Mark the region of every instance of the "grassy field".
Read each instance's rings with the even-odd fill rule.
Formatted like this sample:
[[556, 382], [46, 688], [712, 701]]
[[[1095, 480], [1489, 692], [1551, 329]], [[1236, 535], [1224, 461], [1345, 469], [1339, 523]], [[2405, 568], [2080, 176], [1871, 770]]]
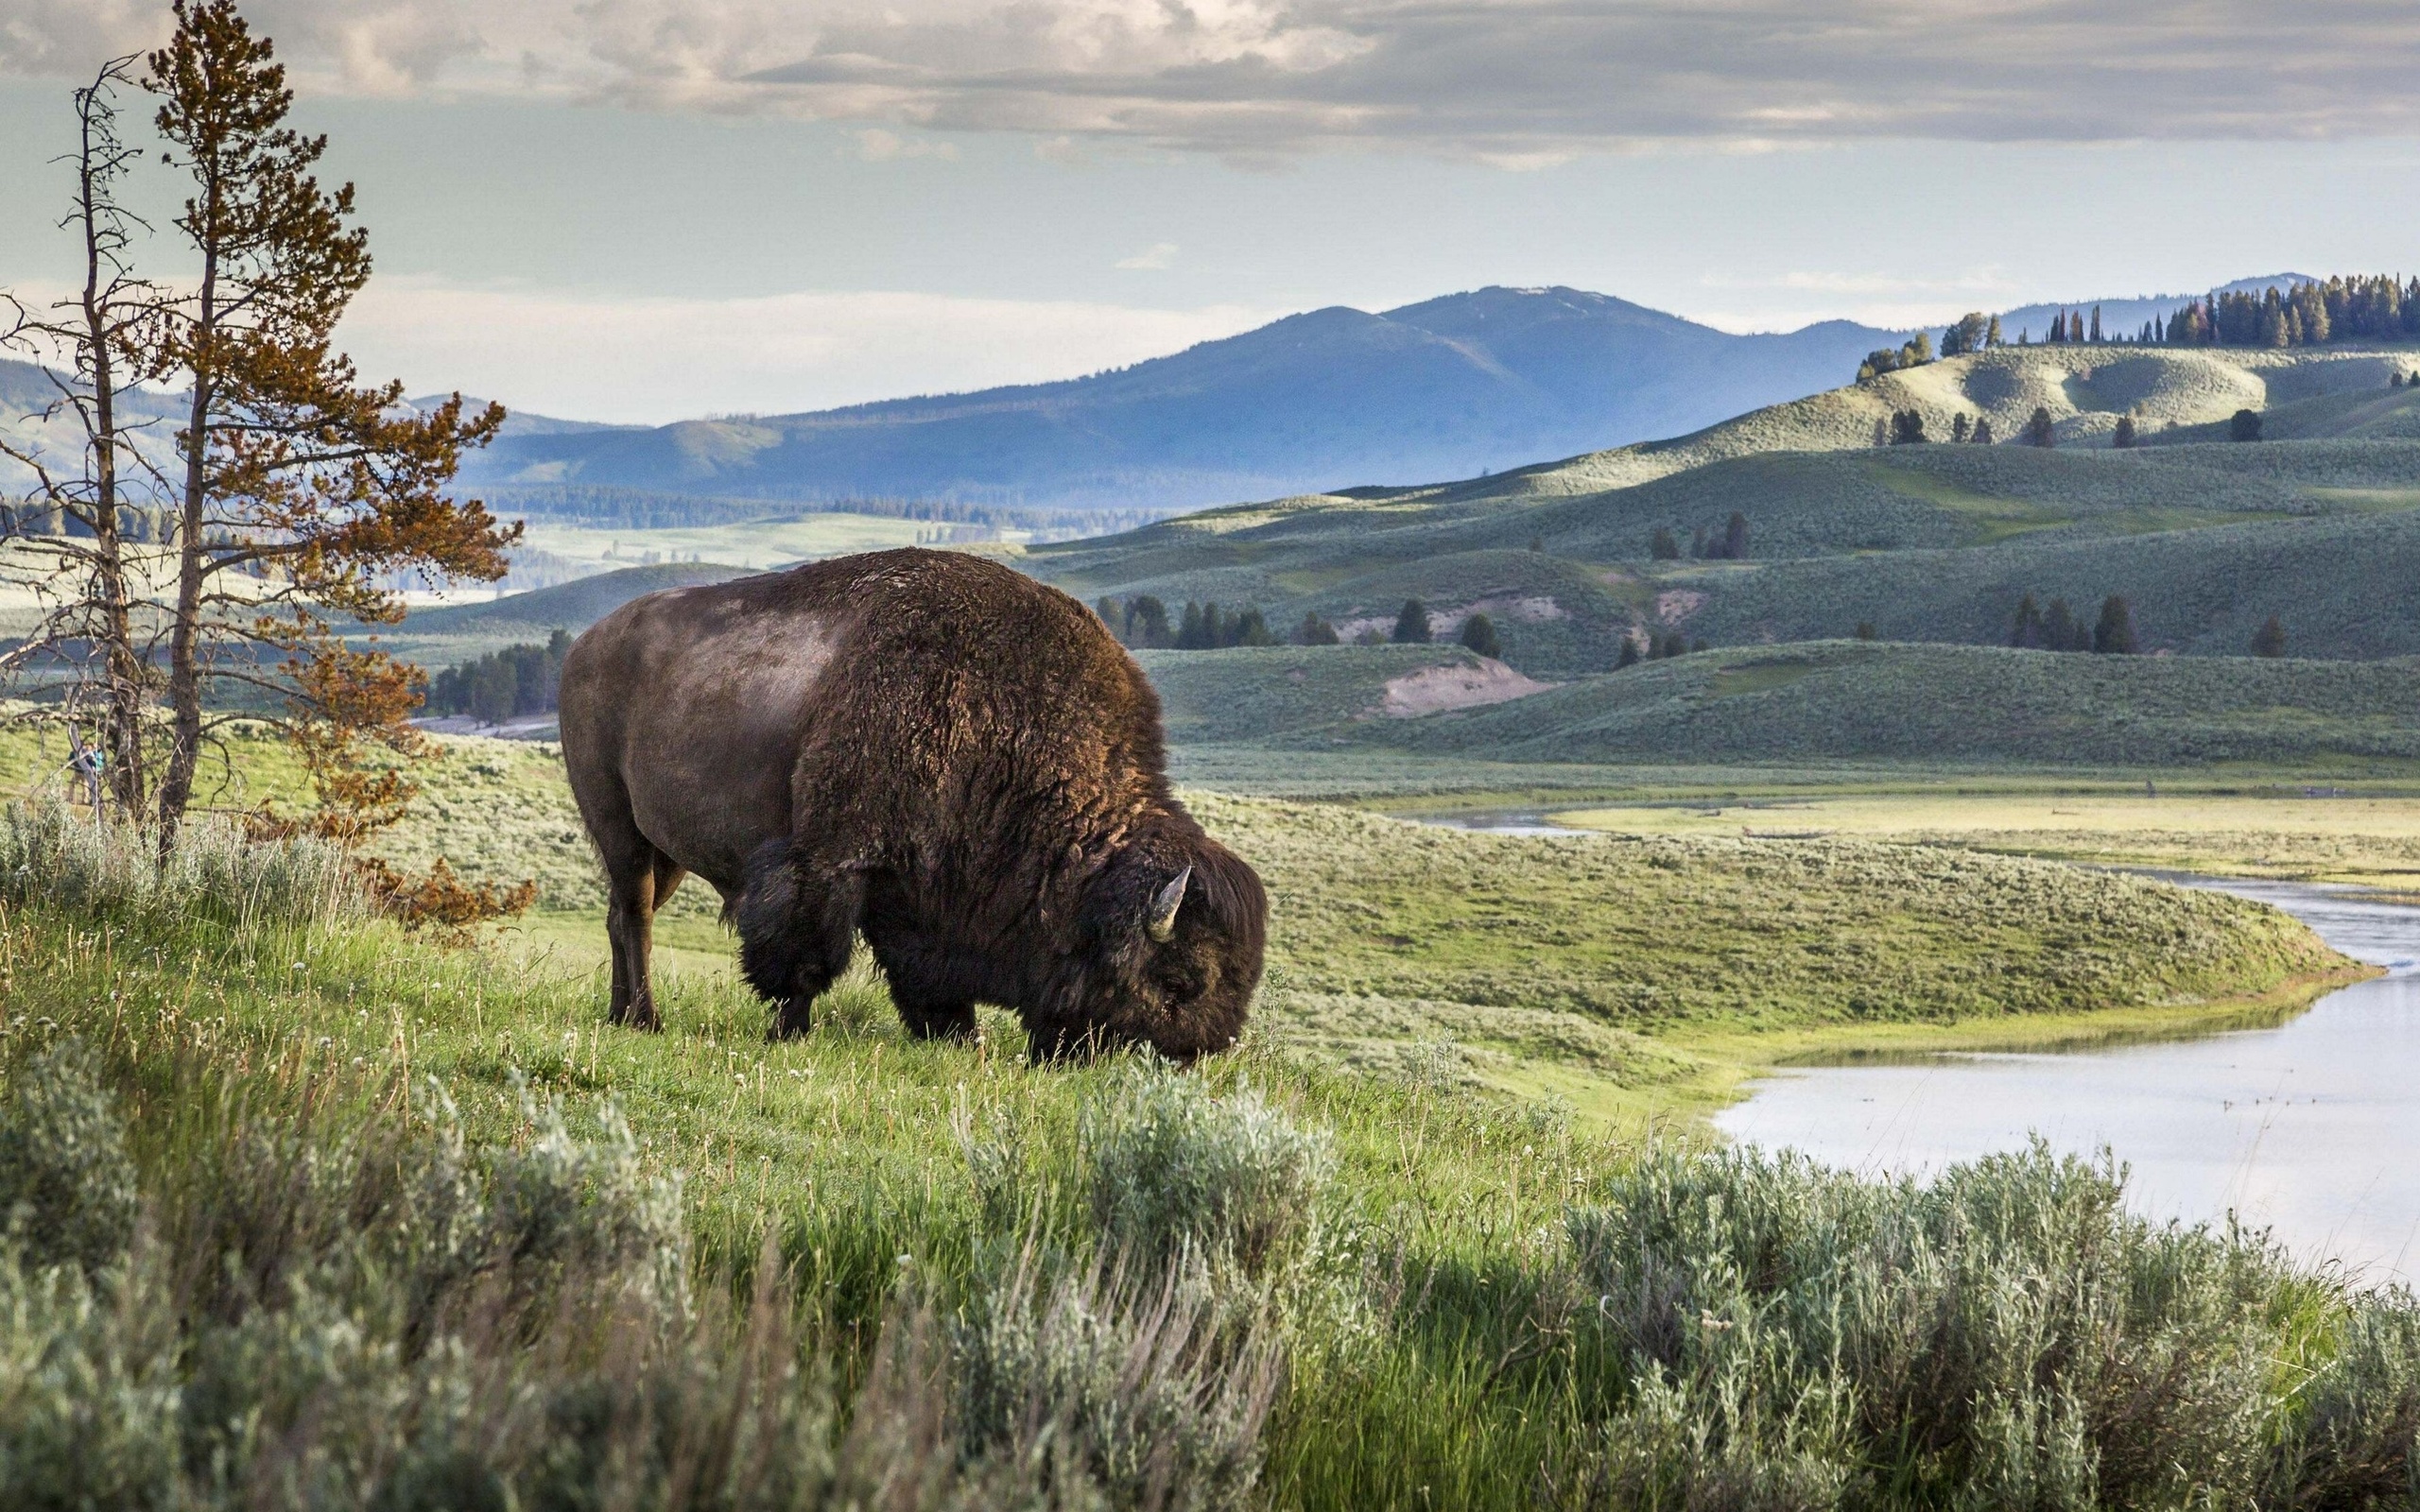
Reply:
[[[2410, 1297], [2302, 1269], [2253, 1238], [2129, 1218], [2117, 1174], [2035, 1153], [1949, 1170], [1929, 1185], [1864, 1182], [1782, 1160], [1612, 1140], [1546, 1103], [1474, 1091], [1443, 1055], [1384, 1074], [1287, 1051], [1275, 1025], [1189, 1074], [1130, 1062], [1030, 1070], [1012, 1022], [992, 1015], [981, 1047], [909, 1043], [862, 978], [829, 995], [814, 1037], [769, 1046], [759, 1007], [716, 975], [674, 972], [663, 1035], [605, 1031], [596, 974], [510, 949], [442, 953], [361, 917], [329, 861], [307, 847], [247, 852], [205, 834], [165, 881], [81, 825], [15, 810], [0, 820], [0, 1186], [12, 1216], [0, 1268], [0, 1503], [28, 1506], [1465, 1508], [2008, 1504], [2014, 1487], [2048, 1504], [2339, 1506], [2401, 1494], [2420, 1418], [2420, 1314]], [[1418, 831], [1363, 816], [1206, 801], [1205, 818], [1315, 888], [1331, 987], [1360, 993], [1434, 979], [1479, 996], [1533, 990], [1533, 948], [1645, 951], [1683, 990], [1662, 1005], [1573, 1003], [1575, 1015], [1729, 1011], [1731, 966], [1776, 978], [1775, 1018], [1822, 1013], [1827, 980], [1989, 943], [1939, 983], [1958, 1000], [2006, 975], [2048, 993], [2315, 962], [2307, 935], [2238, 902], [2031, 864], [1868, 847], [1701, 840], [1517, 842]], [[1507, 890], [1541, 873], [1561, 891], [1539, 922]], [[2026, 939], [2083, 929], [2086, 949], [2038, 953]], [[1828, 967], [1806, 958], [1817, 929], [1844, 948]], [[1443, 930], [1441, 880], [1472, 928]], [[1426, 934], [1402, 955], [1386, 910]]]
[[1515, 762], [1765, 764], [1832, 758], [2050, 768], [2224, 766], [2228, 764], [2381, 775], [2408, 772], [2420, 751], [2420, 668], [2408, 662], [2357, 663], [2248, 659], [2112, 657], [1982, 647], [1839, 641], [1704, 652], [1584, 679], [1517, 700], [1410, 720], [1363, 722], [1354, 737], [1392, 748]]
[[2047, 857], [2094, 865], [2159, 868], [2231, 875], [2349, 884], [2404, 895], [2420, 894], [2420, 797], [2283, 783], [2267, 791], [2213, 791], [2153, 783], [2122, 790], [2084, 783], [2058, 792], [1996, 791], [1960, 793], [1939, 790], [1854, 794], [1805, 791], [1554, 810], [1554, 822], [1578, 828], [1644, 835], [1877, 839]]
[[[1467, 833], [1339, 808], [1198, 794], [1193, 801], [1206, 824], [1259, 868], [1273, 894], [1270, 970], [1258, 1012], [1262, 1034], [1284, 1054], [1561, 1095], [1594, 1116], [1633, 1124], [1667, 1112], [1689, 1117], [1727, 1097], [1749, 1068], [1802, 1048], [1806, 1035], [1902, 1039], [1911, 1028], [1961, 1042], [2096, 1032], [2078, 1023], [2232, 1014], [2256, 1002], [2300, 1001], [2341, 966], [2297, 925], [2235, 902], [2037, 864], [1839, 839], [1751, 840], [1684, 836], [1538, 839]], [[505, 933], [529, 959], [593, 972], [603, 959], [602, 886], [552, 745], [448, 737], [410, 822], [376, 842], [381, 854], [418, 868], [441, 856], [468, 880], [540, 883], [539, 910]], [[734, 951], [711, 888], [688, 882], [658, 925], [667, 971], [727, 983]], [[250, 739], [223, 767], [247, 785], [204, 793], [219, 808], [299, 797], [299, 774], [280, 746]], [[0, 750], [0, 772], [38, 773], [44, 762], [23, 737]]]

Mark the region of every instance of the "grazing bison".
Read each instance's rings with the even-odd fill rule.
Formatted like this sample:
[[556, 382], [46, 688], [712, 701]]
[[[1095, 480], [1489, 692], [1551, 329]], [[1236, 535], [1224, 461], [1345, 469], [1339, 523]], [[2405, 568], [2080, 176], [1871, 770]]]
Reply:
[[805, 1032], [812, 1002], [844, 968], [859, 932], [884, 970], [905, 1025], [918, 1037], [971, 1037], [978, 999], [1019, 1010], [1038, 1060], [1090, 1044], [1148, 1043], [1180, 1061], [1231, 1044], [1262, 970], [1266, 896], [1251, 867], [1204, 833], [1167, 786], [1158, 701], [1139, 669], [1083, 606], [1005, 567], [961, 554], [898, 549], [723, 583], [655, 593], [623, 606], [576, 641], [562, 670], [561, 730], [570, 782], [609, 879], [614, 1022], [655, 1027], [648, 967], [651, 917], [690, 871], [717, 887], [740, 936], [743, 974], [776, 1008], [776, 1036]]

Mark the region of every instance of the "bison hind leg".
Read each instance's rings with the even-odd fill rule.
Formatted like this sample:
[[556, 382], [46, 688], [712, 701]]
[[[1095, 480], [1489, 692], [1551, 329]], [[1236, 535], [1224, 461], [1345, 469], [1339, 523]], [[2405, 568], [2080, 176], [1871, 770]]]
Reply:
[[792, 1038], [811, 1028], [811, 1005], [846, 969], [862, 900], [862, 883], [858, 872], [845, 868], [823, 873], [803, 865], [789, 842], [772, 839], [759, 848], [747, 863], [744, 885], [730, 913], [741, 940], [740, 960], [743, 976], [759, 994], [776, 1006], [773, 1038]]

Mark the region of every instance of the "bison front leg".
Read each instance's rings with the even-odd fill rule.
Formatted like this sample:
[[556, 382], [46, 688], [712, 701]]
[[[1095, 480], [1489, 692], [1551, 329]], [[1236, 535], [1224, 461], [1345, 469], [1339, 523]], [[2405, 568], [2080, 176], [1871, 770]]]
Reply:
[[969, 1001], [945, 1002], [916, 1000], [902, 996], [894, 984], [892, 994], [903, 1023], [911, 1037], [920, 1040], [937, 1040], [972, 1042], [979, 1036], [975, 1005]]
[[742, 973], [756, 991], [776, 1006], [770, 1037], [782, 1040], [805, 1034], [812, 1026], [811, 1005], [847, 967], [863, 900], [862, 874], [851, 867], [827, 869], [802, 863], [787, 841], [770, 841], [749, 861], [745, 885], [733, 913], [740, 937]]

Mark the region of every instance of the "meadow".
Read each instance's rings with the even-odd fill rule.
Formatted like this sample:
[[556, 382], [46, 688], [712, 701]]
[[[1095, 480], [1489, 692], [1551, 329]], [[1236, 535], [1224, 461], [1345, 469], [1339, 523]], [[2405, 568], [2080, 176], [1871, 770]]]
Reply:
[[2340, 884], [2403, 895], [2420, 894], [2420, 801], [2404, 783], [2339, 788], [2284, 782], [2213, 788], [2210, 777], [2177, 774], [2178, 780], [2129, 784], [2078, 779], [2054, 789], [2029, 791], [2005, 785], [1961, 792], [1950, 783], [1883, 793], [1805, 788], [1554, 809], [1553, 823], [1630, 834], [1876, 839], [2050, 858], [2095, 866], [2187, 870], [2208, 874]]
[[1842, 640], [1705, 651], [1583, 679], [1516, 700], [1409, 720], [1362, 722], [1353, 737], [1392, 748], [1508, 761], [1607, 763], [1623, 759], [1716, 765], [1864, 758], [2017, 769], [2243, 767], [2380, 775], [2407, 774], [2420, 750], [2420, 668], [2409, 662], [2349, 662], [2243, 658], [2147, 658]]
[[[1545, 1099], [1505, 1099], [1424, 1059], [1388, 1074], [1286, 1052], [1274, 1027], [1186, 1074], [1127, 1059], [1035, 1070], [998, 1014], [974, 1048], [907, 1041], [866, 976], [829, 993], [813, 1037], [768, 1045], [760, 1008], [713, 974], [674, 972], [659, 1036], [605, 1030], [596, 975], [509, 949], [439, 950], [364, 916], [336, 858], [306, 843], [250, 849], [204, 825], [170, 869], [57, 808], [0, 814], [0, 1503], [147, 1507], [1364, 1507], [2359, 1505], [2405, 1494], [2420, 1417], [2420, 1305], [2291, 1262], [2254, 1234], [2153, 1225], [2125, 1212], [2120, 1172], [2032, 1151], [1910, 1182], [1868, 1182], [1780, 1158], [1610, 1136]], [[2315, 949], [2259, 909], [2030, 863], [1952, 861], [1933, 880], [1979, 879], [2013, 928], [2156, 918], [2179, 982], [2218, 953]], [[1427, 875], [1460, 867], [1488, 929], [1516, 913], [1480, 902], [1511, 860], [1638, 861], [1728, 877], [1732, 908], [1755, 911], [1783, 868], [1819, 898], [1844, 848], [1511, 840], [1417, 832]], [[1340, 985], [1388, 986], [1399, 963], [1326, 874]], [[1734, 943], [1728, 918], [1656, 915], [1681, 954]], [[1328, 865], [1384, 821], [1346, 815], [1299, 839]], [[1255, 816], [1208, 801], [1211, 822], [1248, 834]]]

